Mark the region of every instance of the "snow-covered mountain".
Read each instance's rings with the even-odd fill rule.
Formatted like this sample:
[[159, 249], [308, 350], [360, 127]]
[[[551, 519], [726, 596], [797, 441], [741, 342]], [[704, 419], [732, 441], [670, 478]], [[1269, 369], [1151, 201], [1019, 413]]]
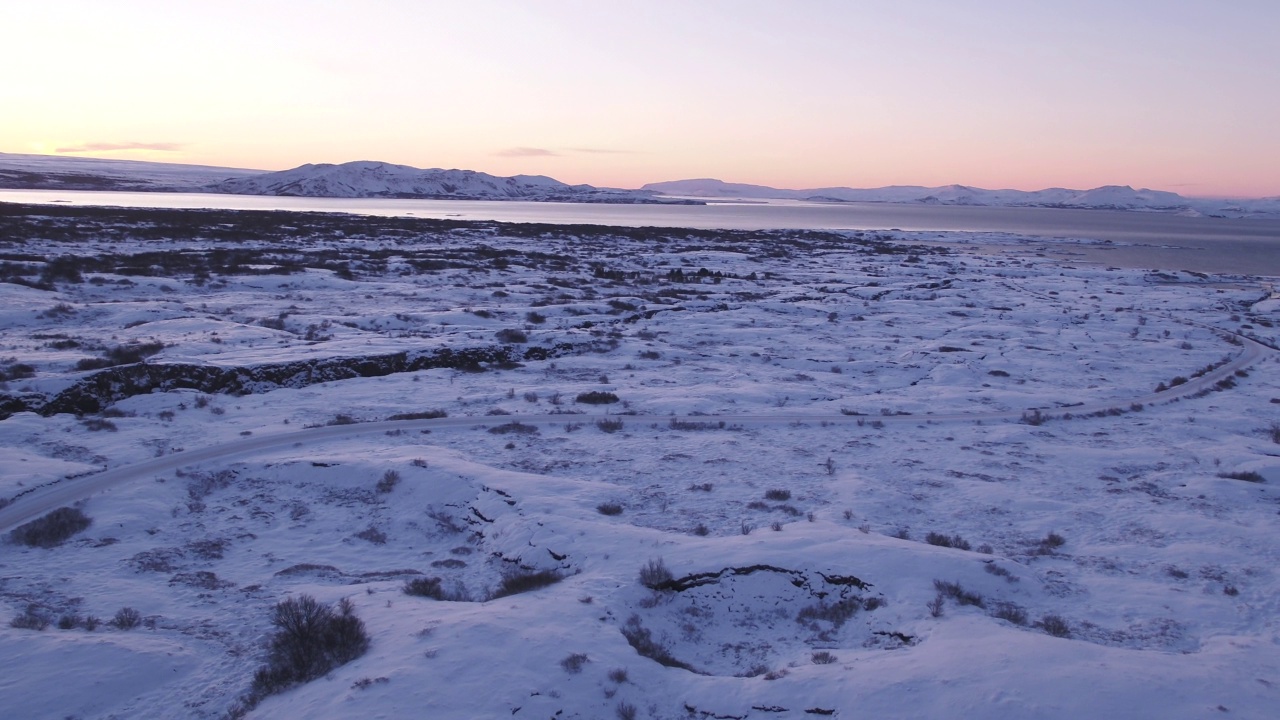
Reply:
[[555, 201], [629, 203], [671, 202], [657, 199], [654, 192], [600, 188], [588, 185], [570, 185], [545, 176], [523, 175], [500, 177], [477, 171], [450, 169], [424, 169], [373, 161], [359, 161], [340, 164], [308, 164], [289, 170], [227, 180], [210, 186], [209, 191], [237, 194], [346, 198], [406, 198]]
[[727, 182], [713, 179], [693, 179], [645, 184], [642, 189], [666, 195], [692, 197], [754, 199], [785, 199], [838, 202], [916, 203], [938, 205], [1005, 206], [1049, 207], [1171, 212], [1232, 217], [1280, 213], [1280, 198], [1232, 199], [1186, 198], [1176, 193], [1123, 186], [1105, 186], [1087, 190], [1052, 188], [1037, 191], [991, 190], [960, 185], [935, 187], [913, 186], [894, 186], [866, 189], [843, 187], [827, 187], [796, 190]]
[[651, 191], [599, 188], [589, 185], [570, 185], [545, 176], [524, 175], [501, 177], [468, 170], [424, 169], [373, 161], [361, 161], [338, 164], [309, 164], [279, 172], [168, 163], [0, 153], [0, 188], [70, 190], [199, 192], [234, 194], [342, 198], [402, 198], [551, 201], [630, 204], [635, 203], [698, 204], [702, 202], [667, 198]]
[[640, 190], [600, 188], [589, 185], [571, 185], [541, 175], [496, 176], [476, 171], [452, 169], [423, 169], [372, 160], [336, 164], [309, 164], [279, 172], [186, 164], [41, 155], [0, 153], [0, 188], [70, 190], [200, 192], [233, 194], [345, 198], [411, 198], [477, 200], [511, 200], [607, 203], [667, 203], [702, 204], [686, 198], [783, 199], [829, 202], [869, 202], [941, 205], [1050, 207], [1147, 211], [1234, 218], [1280, 215], [1280, 197], [1252, 199], [1188, 198], [1175, 193], [1124, 186], [1105, 186], [1088, 190], [1053, 188], [1035, 191], [985, 189], [955, 184], [937, 187], [893, 186], [866, 189], [827, 187], [793, 190], [704, 178], [645, 184]]
[[0, 153], [0, 188], [26, 189], [125, 191], [195, 191], [215, 182], [235, 178], [246, 178], [265, 172], [257, 170], [171, 163], [27, 154]]

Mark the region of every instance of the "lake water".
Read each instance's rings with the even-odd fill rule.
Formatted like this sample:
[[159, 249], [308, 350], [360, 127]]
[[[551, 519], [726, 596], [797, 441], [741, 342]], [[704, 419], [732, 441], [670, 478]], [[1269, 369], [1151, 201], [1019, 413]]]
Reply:
[[762, 202], [717, 202], [703, 206], [665, 205], [630, 205], [496, 201], [303, 198], [185, 193], [145, 193], [33, 190], [0, 190], [0, 202], [167, 208], [203, 208], [337, 212], [371, 215], [536, 223], [736, 229], [894, 230], [917, 233], [954, 232], [1003, 233], [1032, 238], [1065, 238], [1109, 241], [1115, 245], [1066, 245], [1049, 242], [1004, 251], [1039, 254], [1062, 259], [1130, 267], [1273, 275], [1280, 275], [1280, 220], [1225, 219], [1136, 212], [1042, 208], [943, 206], [878, 203], [819, 203], [781, 200]]

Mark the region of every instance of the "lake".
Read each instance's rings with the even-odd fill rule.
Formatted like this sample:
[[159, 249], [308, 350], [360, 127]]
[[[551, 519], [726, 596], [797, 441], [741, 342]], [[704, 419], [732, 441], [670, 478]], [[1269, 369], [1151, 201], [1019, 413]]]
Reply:
[[1044, 243], [1020, 246], [1012, 252], [1040, 254], [1060, 259], [1130, 267], [1189, 270], [1198, 272], [1280, 275], [1280, 219], [1228, 219], [1180, 216], [1160, 213], [1044, 208], [918, 205], [883, 203], [820, 203], [784, 200], [737, 202], [716, 201], [707, 205], [630, 205], [496, 201], [306, 198], [187, 193], [106, 192], [37, 190], [0, 190], [0, 202], [167, 208], [204, 208], [352, 213], [370, 215], [534, 223], [738, 229], [897, 230], [918, 233], [1002, 233], [1033, 238], [1065, 238], [1109, 241], [1112, 245]]

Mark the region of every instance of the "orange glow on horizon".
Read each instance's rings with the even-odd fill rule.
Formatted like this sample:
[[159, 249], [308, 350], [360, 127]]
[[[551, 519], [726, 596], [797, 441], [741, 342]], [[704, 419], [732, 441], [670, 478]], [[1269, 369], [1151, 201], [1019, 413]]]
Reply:
[[0, 91], [0, 103], [19, 111], [0, 114], [0, 150], [278, 170], [309, 163], [377, 160], [414, 166], [470, 169], [498, 175], [540, 174], [567, 182], [618, 187], [700, 177], [785, 188], [967, 185], [999, 190], [1131, 185], [1195, 196], [1280, 197], [1280, 94], [1259, 89], [1280, 86], [1280, 46], [1267, 30], [1280, 23], [1280, 3], [1254, 7], [1246, 24], [1219, 13], [1182, 13], [1143, 2], [1106, 6], [1106, 13], [1036, 4], [1000, 8], [924, 0], [910, 8], [820, 1], [786, 10], [764, 3], [655, 3], [626, 9], [553, 0], [533, 5], [505, 0], [429, 6], [400, 0], [359, 7], [230, 1], [202, 9], [129, 0], [110, 4], [69, 0], [41, 5], [10, 3], [0, 10], [0, 24], [21, 29], [0, 45], [0, 62], [17, 69], [41, 57], [39, 72], [10, 74]]

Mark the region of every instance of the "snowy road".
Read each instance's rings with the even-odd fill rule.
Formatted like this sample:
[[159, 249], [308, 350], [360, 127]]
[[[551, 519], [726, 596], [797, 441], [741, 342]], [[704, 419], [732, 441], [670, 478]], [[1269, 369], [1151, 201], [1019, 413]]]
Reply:
[[[226, 461], [268, 450], [319, 444], [328, 441], [391, 431], [461, 429], [517, 422], [534, 426], [593, 421], [605, 417], [615, 417], [629, 423], [667, 423], [672, 420], [746, 427], [801, 423], [824, 423], [830, 425], [915, 424], [947, 422], [1020, 421], [1024, 411], [1005, 412], [858, 416], [822, 414], [722, 415], [676, 416], [637, 415], [611, 416], [605, 414], [472, 416], [418, 420], [387, 421], [318, 427], [259, 436], [182, 452], [89, 475], [61, 480], [31, 489], [0, 510], [0, 534], [48, 512], [129, 481], [213, 460]], [[1121, 400], [1054, 408], [1040, 407], [1044, 419], [1061, 421], [1065, 412], [1076, 418], [1113, 409], [1128, 410], [1131, 406], [1170, 403], [1211, 389], [1220, 381], [1276, 353], [1273, 349], [1237, 334], [1244, 350], [1229, 362], [1211, 372], [1160, 393], [1149, 393]]]

